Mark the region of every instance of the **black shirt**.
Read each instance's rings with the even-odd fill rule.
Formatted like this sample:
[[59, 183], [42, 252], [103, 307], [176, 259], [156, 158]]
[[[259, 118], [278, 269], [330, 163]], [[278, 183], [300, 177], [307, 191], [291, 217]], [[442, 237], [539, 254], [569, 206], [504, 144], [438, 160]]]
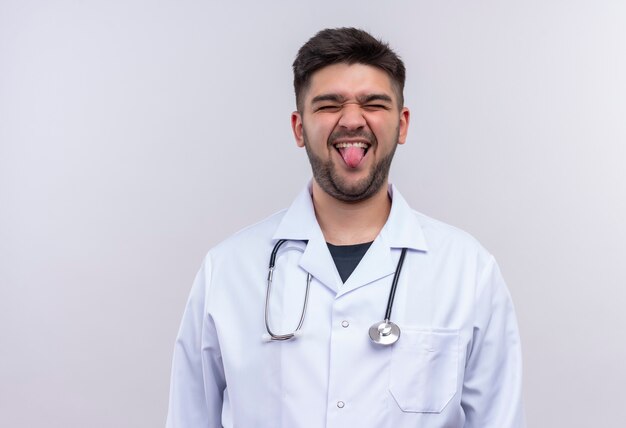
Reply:
[[357, 266], [373, 242], [368, 242], [360, 244], [338, 246], [328, 243], [327, 244], [330, 252], [332, 256], [342, 281], [345, 283]]

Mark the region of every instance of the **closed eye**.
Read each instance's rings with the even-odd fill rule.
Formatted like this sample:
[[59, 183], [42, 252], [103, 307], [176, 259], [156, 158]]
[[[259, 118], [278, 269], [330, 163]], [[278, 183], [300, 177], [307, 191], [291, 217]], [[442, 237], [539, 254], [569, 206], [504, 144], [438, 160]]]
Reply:
[[322, 105], [317, 108], [316, 111], [320, 111], [333, 112], [337, 111], [341, 109], [341, 106], [339, 105]]
[[391, 108], [383, 104], [367, 104], [363, 106], [365, 107], [364, 108], [368, 110], [388, 110]]

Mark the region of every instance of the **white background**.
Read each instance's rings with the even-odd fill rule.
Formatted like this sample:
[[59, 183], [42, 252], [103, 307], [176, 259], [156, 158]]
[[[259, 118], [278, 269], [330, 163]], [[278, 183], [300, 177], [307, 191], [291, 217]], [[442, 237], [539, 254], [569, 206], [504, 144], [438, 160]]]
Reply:
[[299, 46], [322, 27], [358, 26], [388, 41], [404, 59], [408, 70], [406, 102], [413, 114], [408, 143], [397, 151], [391, 177], [414, 208], [471, 232], [497, 257], [516, 303], [523, 342], [526, 411], [529, 427], [615, 427], [626, 421], [623, 390], [626, 383], [626, 272], [626, 4], [621, 1], [534, 0], [521, 2], [488, 0], [256, 2], [160, 1], [0, 1], [0, 425], [4, 427], [158, 427], [165, 421], [172, 347], [191, 282], [205, 252], [233, 232], [288, 205], [310, 176], [306, 153], [294, 145], [288, 118], [294, 106], [290, 65]]

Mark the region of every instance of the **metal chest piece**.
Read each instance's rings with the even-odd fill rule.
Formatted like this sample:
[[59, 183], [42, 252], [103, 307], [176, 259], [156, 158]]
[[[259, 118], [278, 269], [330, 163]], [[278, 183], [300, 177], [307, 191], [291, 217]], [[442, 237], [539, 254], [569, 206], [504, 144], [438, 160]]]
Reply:
[[400, 330], [398, 326], [394, 323], [388, 320], [383, 320], [385, 321], [378, 322], [371, 326], [369, 330], [369, 334], [370, 338], [374, 343], [384, 345], [392, 345], [399, 339], [400, 335]]

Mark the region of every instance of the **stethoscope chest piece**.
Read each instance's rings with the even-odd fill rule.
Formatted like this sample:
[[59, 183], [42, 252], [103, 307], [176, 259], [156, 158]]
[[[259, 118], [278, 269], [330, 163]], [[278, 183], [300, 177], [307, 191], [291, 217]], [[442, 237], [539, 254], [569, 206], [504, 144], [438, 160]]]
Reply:
[[392, 345], [399, 339], [400, 335], [400, 330], [398, 326], [394, 323], [385, 319], [384, 321], [378, 322], [371, 326], [369, 330], [369, 334], [370, 338], [374, 343], [384, 345]]

